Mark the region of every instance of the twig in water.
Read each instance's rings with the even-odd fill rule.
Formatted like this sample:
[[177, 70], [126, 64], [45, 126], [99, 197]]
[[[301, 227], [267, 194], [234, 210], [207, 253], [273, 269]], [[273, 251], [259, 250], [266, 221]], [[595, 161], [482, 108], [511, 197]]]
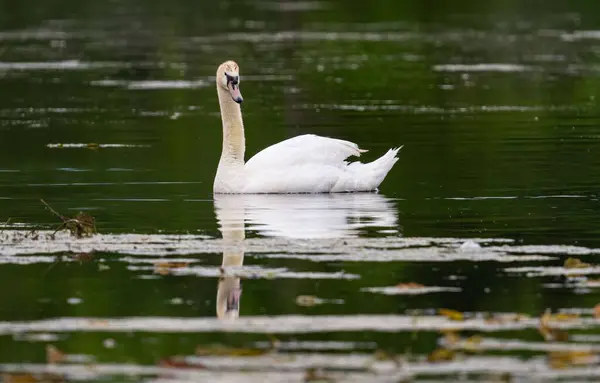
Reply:
[[71, 235], [81, 238], [85, 236], [89, 237], [96, 233], [95, 218], [88, 214], [81, 212], [73, 218], [69, 218], [58, 213], [42, 199], [40, 201], [55, 215], [62, 221], [62, 224], [56, 229], [52, 235], [52, 238], [59, 231], [66, 228], [70, 231]]

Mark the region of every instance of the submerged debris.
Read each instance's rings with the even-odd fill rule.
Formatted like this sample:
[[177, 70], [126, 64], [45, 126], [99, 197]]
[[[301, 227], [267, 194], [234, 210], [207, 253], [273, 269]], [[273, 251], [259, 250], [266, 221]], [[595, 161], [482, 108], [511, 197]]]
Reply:
[[42, 199], [40, 201], [56, 216], [61, 219], [62, 223], [54, 232], [53, 234], [66, 228], [72, 235], [78, 238], [90, 237], [97, 233], [94, 217], [86, 213], [81, 212], [73, 218], [69, 218], [58, 213]]

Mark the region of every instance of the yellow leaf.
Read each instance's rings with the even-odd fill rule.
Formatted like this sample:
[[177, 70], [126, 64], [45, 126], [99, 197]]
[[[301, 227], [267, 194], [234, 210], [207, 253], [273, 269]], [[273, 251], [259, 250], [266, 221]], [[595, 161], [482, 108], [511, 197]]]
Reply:
[[443, 331], [444, 335], [444, 344], [449, 347], [451, 347], [455, 345], [460, 341], [460, 336], [454, 331], [451, 330], [447, 331]]
[[400, 283], [396, 285], [396, 288], [403, 289], [417, 289], [424, 288], [425, 286], [421, 284], [413, 282], [410, 282], [406, 283]]
[[296, 304], [300, 306], [309, 307], [315, 306], [319, 304], [323, 303], [323, 300], [315, 296], [307, 295], [301, 295], [296, 297]]
[[50, 364], [63, 363], [66, 359], [66, 355], [53, 345], [47, 345], [46, 348], [47, 363]]
[[593, 311], [594, 309], [594, 316], [596, 319], [600, 319], [600, 304], [598, 304], [594, 307]]
[[427, 359], [430, 363], [434, 363], [450, 361], [454, 359], [455, 357], [455, 353], [451, 350], [449, 350], [444, 348], [440, 348], [433, 351], [433, 352], [429, 354]]
[[441, 308], [438, 311], [439, 314], [448, 318], [452, 320], [459, 321], [463, 321], [464, 319], [464, 314], [458, 311], [450, 309]]
[[[544, 314], [541, 316], [540, 321], [538, 328], [539, 333], [543, 336], [545, 340], [550, 341], [567, 341], [569, 336], [567, 332], [563, 330], [550, 328], [550, 321], [555, 320], [555, 317], [560, 314], [557, 314], [553, 316], [550, 311], [551, 310], [546, 310]], [[567, 315], [566, 313], [562, 315]]]
[[548, 360], [550, 366], [555, 369], [562, 369], [574, 366], [582, 366], [589, 365], [597, 363], [598, 359], [597, 355], [590, 351], [562, 351], [558, 352], [553, 352], [549, 353]]
[[482, 342], [483, 338], [479, 335], [475, 335], [466, 339], [463, 343], [463, 348], [468, 351], [472, 351], [473, 352], [479, 350], [481, 342]]
[[579, 258], [569, 257], [564, 263], [564, 267], [568, 269], [581, 268], [587, 268], [591, 266], [590, 264], [582, 262]]

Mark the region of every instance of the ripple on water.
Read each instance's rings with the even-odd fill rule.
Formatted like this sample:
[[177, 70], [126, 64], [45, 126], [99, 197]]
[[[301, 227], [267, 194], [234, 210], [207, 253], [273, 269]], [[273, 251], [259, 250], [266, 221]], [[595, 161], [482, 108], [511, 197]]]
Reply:
[[370, 238], [348, 238], [341, 240], [337, 238], [311, 239], [295, 239], [275, 237], [263, 238], [250, 238], [240, 243], [234, 243], [201, 235], [145, 234], [98, 234], [90, 238], [74, 239], [66, 232], [60, 232], [53, 236], [51, 231], [37, 231], [33, 237], [29, 231], [7, 230], [0, 233], [0, 255], [52, 254], [59, 252], [89, 252], [93, 251], [150, 256], [219, 253], [225, 250], [238, 250], [250, 252], [266, 257], [281, 258], [304, 258], [316, 261], [322, 261], [328, 259], [344, 259], [359, 261], [379, 261], [385, 260], [409, 261], [414, 259], [436, 261], [446, 261], [470, 259], [475, 260], [515, 261], [524, 260], [550, 260], [550, 257], [533, 254], [508, 256], [508, 253], [518, 254], [520, 248], [529, 249], [525, 247], [499, 246], [495, 248], [489, 244], [512, 243], [506, 239], [472, 238], [468, 240], [483, 247], [474, 251], [470, 249], [460, 249], [466, 240], [457, 238], [414, 238], [392, 237]]
[[80, 148], [87, 149], [112, 148], [147, 148], [151, 145], [139, 144], [109, 144], [87, 143], [50, 143], [45, 146], [54, 149], [67, 149], [71, 148], [82, 149]]
[[444, 72], [528, 72], [540, 69], [532, 66], [509, 63], [480, 63], [476, 64], [442, 64], [433, 66], [433, 71]]
[[461, 292], [463, 289], [456, 287], [428, 286], [404, 288], [396, 286], [391, 286], [387, 287], [370, 287], [361, 289], [361, 291], [367, 292], [376, 293], [387, 295], [417, 295], [433, 293], [446, 292]]
[[543, 105], [538, 106], [524, 105], [478, 105], [466, 107], [452, 108], [445, 108], [423, 105], [419, 106], [398, 104], [391, 103], [386, 100], [379, 101], [375, 100], [364, 104], [360, 103], [356, 104], [298, 104], [293, 108], [300, 109], [307, 109], [311, 110], [318, 109], [358, 112], [385, 111], [392, 111], [409, 113], [414, 114], [467, 114], [496, 113], [519, 112], [526, 113], [530, 112], [571, 111], [580, 110], [581, 107], [573, 105]]
[[[292, 334], [352, 331], [406, 332], [417, 331], [439, 331], [443, 330], [495, 332], [537, 329], [540, 324], [539, 318], [525, 317], [517, 320], [505, 321], [492, 321], [482, 318], [470, 318], [460, 321], [453, 320], [441, 315], [305, 315], [255, 316], [242, 316], [233, 321], [224, 321], [217, 318], [201, 317], [197, 318], [181, 317], [132, 317], [110, 318], [70, 317], [28, 321], [0, 321], [0, 334], [12, 334], [32, 332], [70, 333], [75, 332], [127, 332], [136, 331], [156, 333], [227, 332], [252, 333], [267, 333]], [[551, 320], [548, 324], [553, 328], [566, 330], [571, 329], [592, 329], [600, 326], [600, 320], [589, 317], [577, 317], [569, 321]]]

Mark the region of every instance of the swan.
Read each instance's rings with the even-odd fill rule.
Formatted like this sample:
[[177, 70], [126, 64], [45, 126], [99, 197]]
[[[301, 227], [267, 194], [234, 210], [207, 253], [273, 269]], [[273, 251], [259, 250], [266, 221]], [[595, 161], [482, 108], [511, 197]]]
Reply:
[[214, 181], [213, 190], [214, 194], [311, 193], [325, 193], [375, 191], [398, 159], [396, 156], [401, 147], [391, 149], [385, 154], [373, 162], [367, 163], [344, 161], [351, 156], [360, 156], [365, 150], [359, 148], [357, 144], [348, 141], [309, 134], [294, 137], [268, 147], [244, 162], [245, 146], [244, 128], [240, 104], [244, 101], [240, 91], [239, 65], [233, 61], [226, 61], [217, 68], [216, 85], [222, 121], [223, 133], [222, 151]]

